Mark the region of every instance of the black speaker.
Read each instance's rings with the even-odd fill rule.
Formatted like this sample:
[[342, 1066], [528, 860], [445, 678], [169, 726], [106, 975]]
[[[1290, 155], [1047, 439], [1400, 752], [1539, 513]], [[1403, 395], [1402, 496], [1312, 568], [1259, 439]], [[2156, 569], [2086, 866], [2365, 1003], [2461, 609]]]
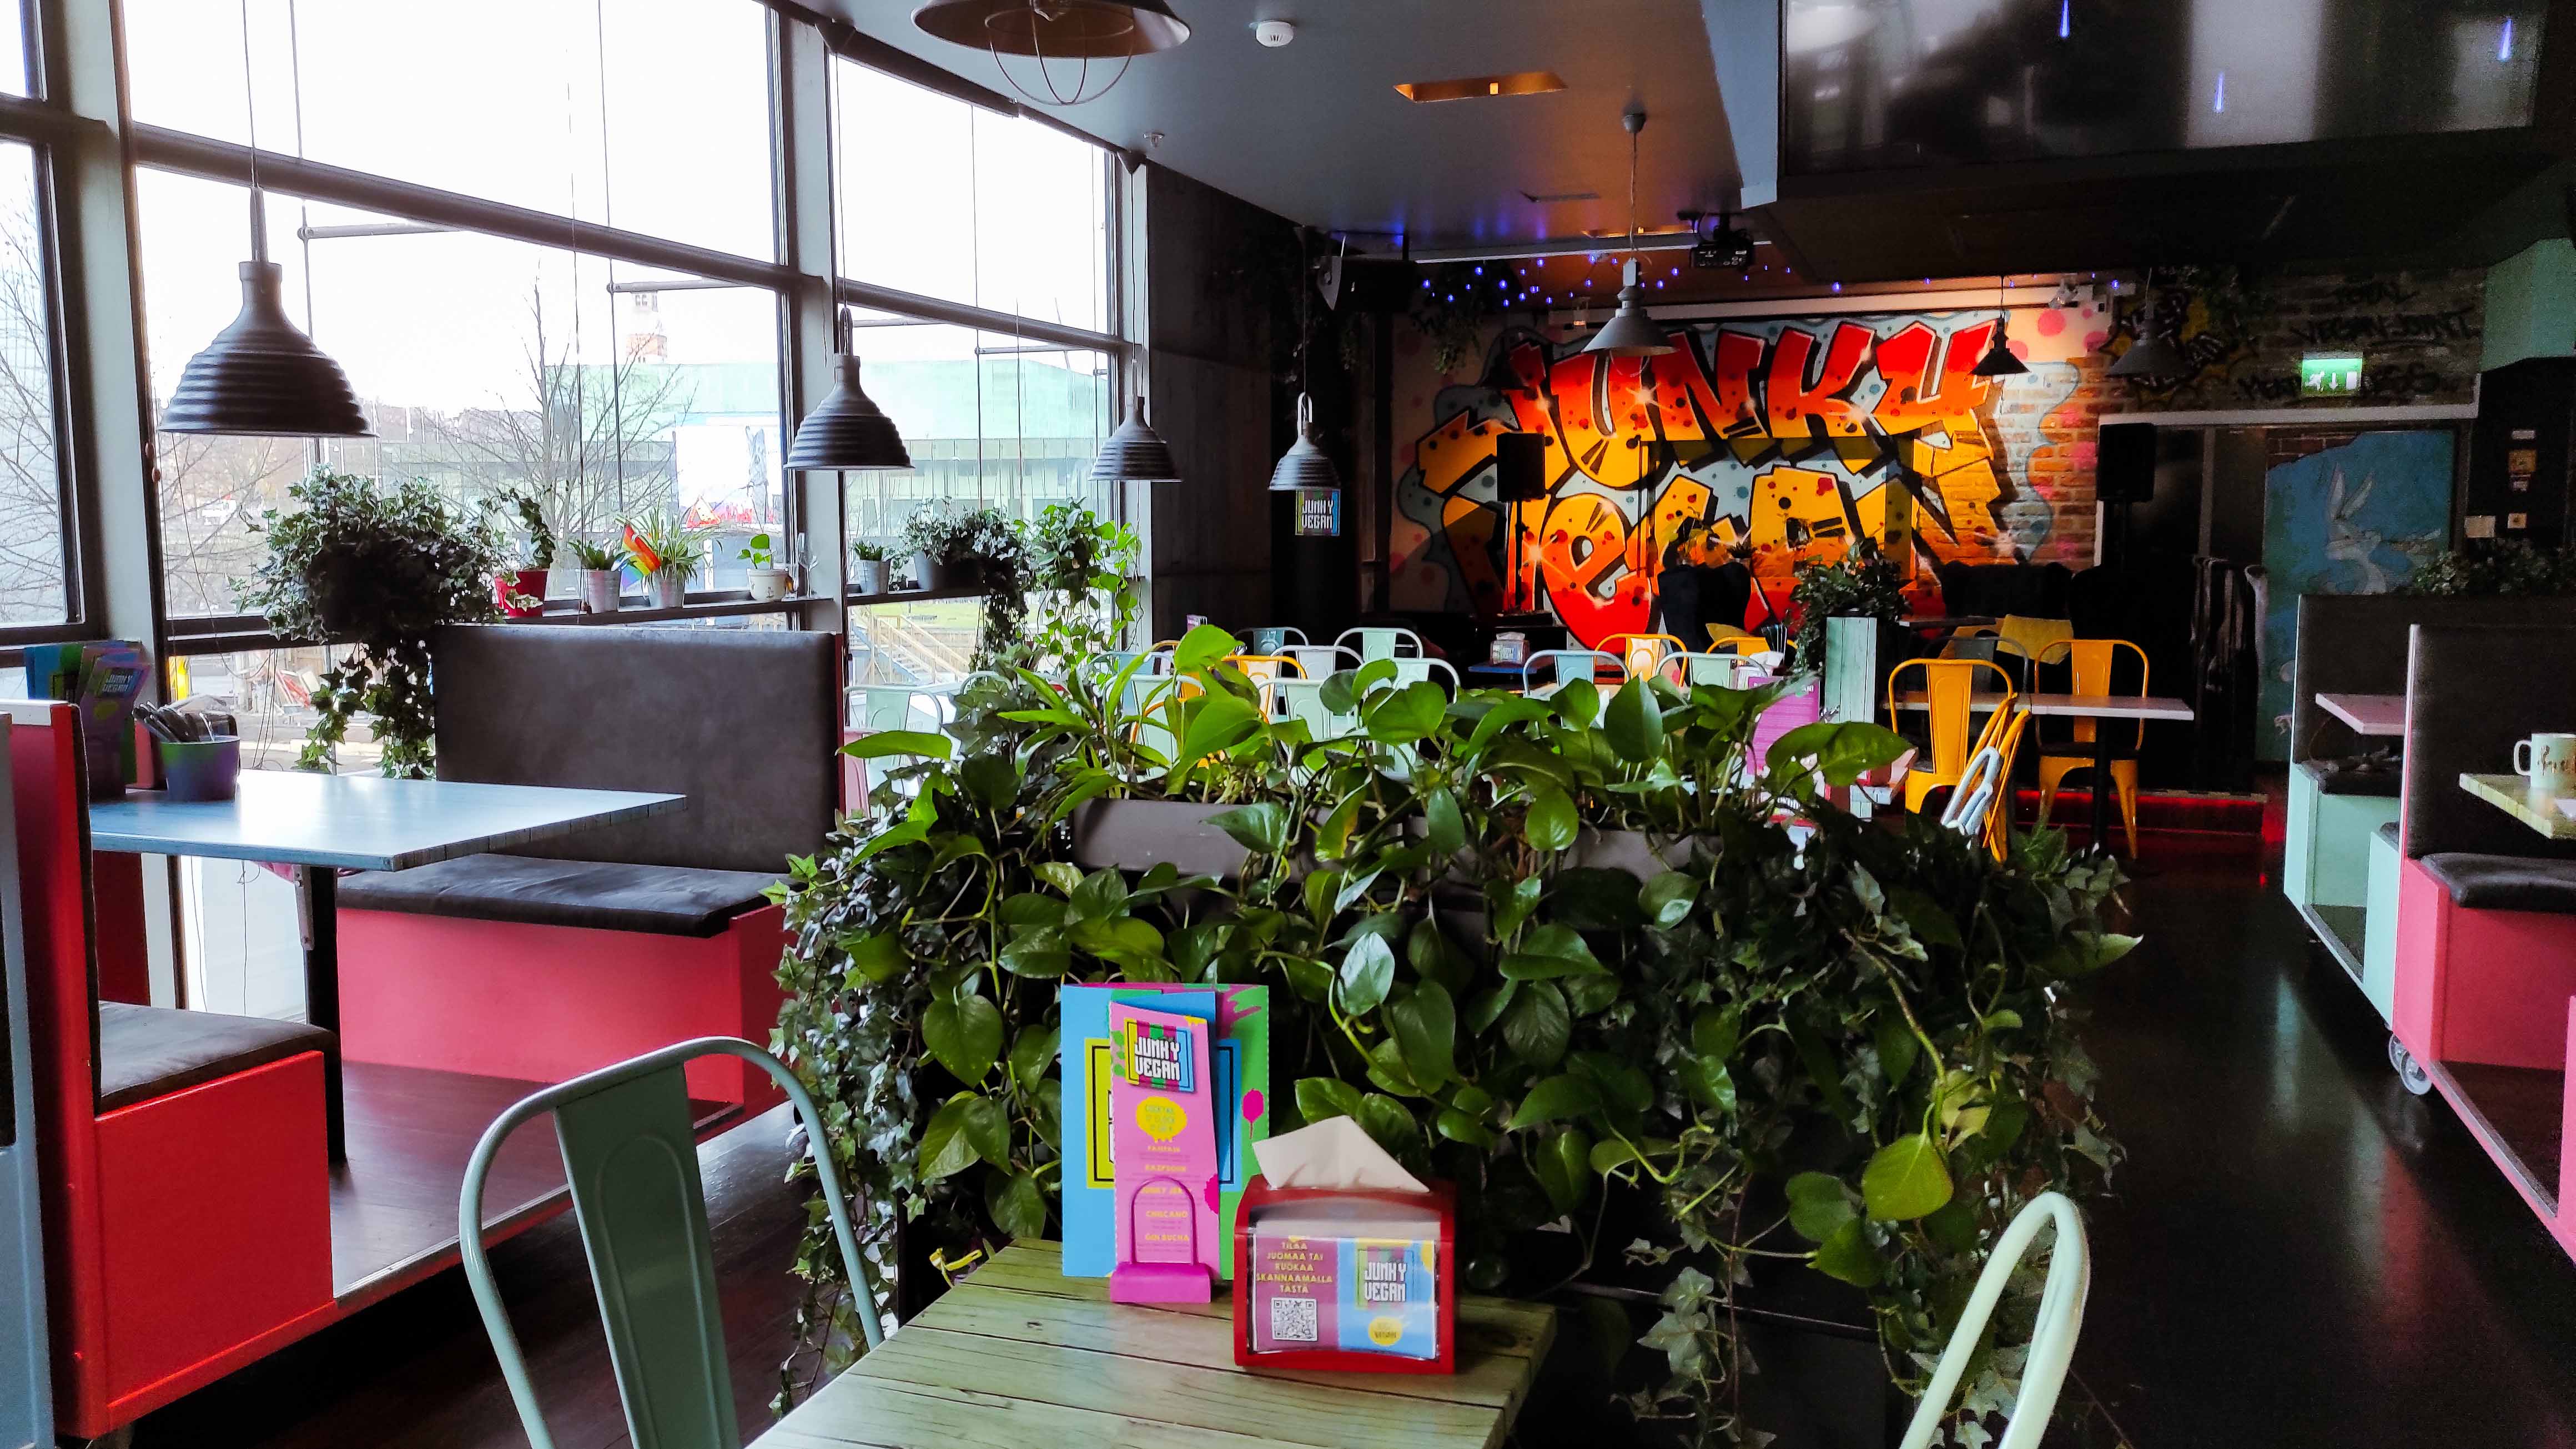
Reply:
[[1504, 502], [1536, 501], [1546, 496], [1545, 460], [1547, 438], [1544, 434], [1531, 432], [1505, 432], [1495, 437], [1495, 457], [1498, 500]]
[[2099, 429], [2096, 466], [2097, 499], [2104, 503], [2119, 504], [2145, 502], [2153, 498], [2157, 457], [2157, 428], [2151, 423], [2104, 423]]

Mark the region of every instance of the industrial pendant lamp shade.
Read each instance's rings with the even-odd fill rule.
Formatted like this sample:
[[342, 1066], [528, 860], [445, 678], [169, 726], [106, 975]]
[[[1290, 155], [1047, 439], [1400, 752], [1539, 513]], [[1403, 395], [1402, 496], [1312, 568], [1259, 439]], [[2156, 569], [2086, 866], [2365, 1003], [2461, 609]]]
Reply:
[[252, 261], [239, 265], [244, 297], [239, 316], [187, 363], [159, 425], [163, 432], [276, 436], [364, 437], [373, 435], [344, 371], [291, 323], [281, 304], [282, 269], [275, 263]]
[[1339, 490], [1342, 486], [1342, 480], [1332, 460], [1318, 445], [1314, 437], [1312, 401], [1309, 395], [1301, 393], [1298, 405], [1297, 437], [1275, 466], [1269, 488], [1275, 492], [1314, 489]]
[[1167, 444], [1148, 425], [1144, 400], [1140, 397], [1126, 420], [1113, 433], [1097, 456], [1091, 476], [1097, 482], [1177, 482], [1181, 479]]
[[2143, 336], [2107, 368], [2107, 375], [2116, 378], [2159, 378], [2175, 376], [2188, 370], [2187, 364], [2177, 348], [2167, 338]]
[[1190, 27], [1172, 12], [1165, 0], [933, 0], [913, 12], [915, 27], [943, 41], [1007, 54], [1048, 59], [1095, 59], [1131, 57], [1175, 48], [1190, 36]]
[[2025, 374], [2030, 370], [2008, 345], [2005, 328], [1999, 320], [1990, 349], [1972, 369], [1972, 375], [1990, 378]]
[[1674, 350], [1662, 326], [1653, 319], [1644, 306], [1642, 289], [1635, 279], [1635, 264], [1630, 262], [1627, 281], [1620, 291], [1617, 310], [1589, 341], [1583, 350], [1588, 353], [1602, 353], [1623, 357], [1649, 357], [1667, 354]]
[[861, 385], [861, 360], [854, 354], [840, 353], [833, 358], [833, 388], [798, 426], [783, 466], [799, 471], [906, 470], [913, 466], [906, 447], [893, 421], [865, 393]]

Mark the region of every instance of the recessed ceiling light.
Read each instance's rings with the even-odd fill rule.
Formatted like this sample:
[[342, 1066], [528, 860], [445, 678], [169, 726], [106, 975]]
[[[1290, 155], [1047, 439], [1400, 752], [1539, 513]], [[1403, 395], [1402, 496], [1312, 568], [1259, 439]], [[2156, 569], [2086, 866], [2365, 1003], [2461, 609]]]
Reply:
[[1565, 82], [1552, 71], [1531, 71], [1517, 73], [1397, 84], [1394, 88], [1408, 100], [1418, 103], [1550, 93], [1565, 90]]

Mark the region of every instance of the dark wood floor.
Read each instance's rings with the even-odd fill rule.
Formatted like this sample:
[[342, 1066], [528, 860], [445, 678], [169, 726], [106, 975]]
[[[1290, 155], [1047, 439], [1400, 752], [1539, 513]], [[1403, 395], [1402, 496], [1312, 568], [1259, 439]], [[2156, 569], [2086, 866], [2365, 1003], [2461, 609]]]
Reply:
[[2513, 1152], [2543, 1197], [2555, 1204], [2558, 1190], [2565, 1107], [2565, 1072], [2456, 1062], [2443, 1064], [2455, 1083]]
[[[451, 1267], [240, 1373], [147, 1417], [136, 1426], [135, 1449], [524, 1449], [525, 1441], [461, 1275]], [[801, 1192], [786, 1187], [788, 1108], [781, 1107], [711, 1140], [701, 1152], [737, 1402], [746, 1441], [767, 1425], [778, 1364], [789, 1346], [796, 1289], [788, 1274], [802, 1220]], [[493, 1260], [557, 1442], [564, 1449], [607, 1449], [627, 1442], [583, 1251], [572, 1219], [563, 1215], [494, 1248]], [[524, 1135], [552, 1153], [550, 1130], [541, 1123]]]

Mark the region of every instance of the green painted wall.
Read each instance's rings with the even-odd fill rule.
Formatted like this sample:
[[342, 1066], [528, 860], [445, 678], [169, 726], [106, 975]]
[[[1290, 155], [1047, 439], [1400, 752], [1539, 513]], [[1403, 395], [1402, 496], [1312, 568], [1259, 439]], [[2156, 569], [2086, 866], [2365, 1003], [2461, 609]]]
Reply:
[[2576, 356], [2576, 244], [2565, 238], [2548, 238], [2488, 269], [2482, 371], [2531, 358]]

